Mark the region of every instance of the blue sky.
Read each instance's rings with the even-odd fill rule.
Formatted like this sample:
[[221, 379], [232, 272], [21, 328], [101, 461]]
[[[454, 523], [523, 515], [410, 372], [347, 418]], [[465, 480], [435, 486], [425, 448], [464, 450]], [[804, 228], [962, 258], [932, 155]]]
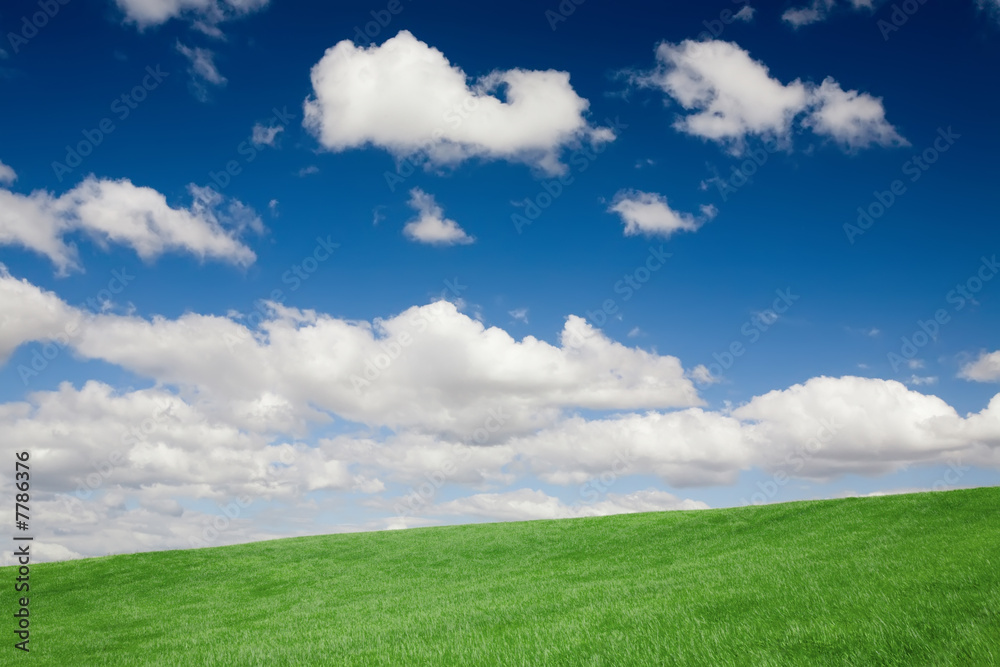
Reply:
[[[0, 402], [6, 449], [30, 451], [43, 469], [35, 483], [48, 559], [340, 531], [745, 504], [868, 493], [995, 484], [1000, 457], [1000, 352], [993, 164], [1000, 145], [987, 73], [997, 66], [997, 7], [989, 2], [895, 4], [849, 0], [696, 4], [511, 2], [501, 5], [207, 0], [71, 0], [65, 4], [11, 1], [0, 14], [0, 83], [7, 99], [0, 128]], [[404, 500], [424, 483], [434, 489], [403, 512]], [[147, 423], [146, 433], [119, 446], [121, 431]], [[396, 348], [384, 369], [363, 370]]]

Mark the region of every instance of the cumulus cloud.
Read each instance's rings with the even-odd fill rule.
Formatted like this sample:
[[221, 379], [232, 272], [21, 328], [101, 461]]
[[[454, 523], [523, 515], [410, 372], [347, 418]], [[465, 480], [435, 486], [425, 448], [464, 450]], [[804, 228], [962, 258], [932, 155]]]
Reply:
[[658, 67], [652, 72], [638, 78], [639, 83], [661, 89], [688, 113], [679, 115], [672, 126], [679, 131], [726, 145], [735, 153], [743, 152], [747, 137], [755, 136], [774, 141], [783, 146], [789, 145], [792, 128], [797, 121], [819, 135], [829, 137], [847, 149], [858, 149], [874, 144], [888, 147], [908, 144], [885, 118], [881, 99], [853, 90], [845, 92], [833, 78], [826, 78], [819, 87], [796, 80], [786, 84], [771, 76], [767, 67], [736, 44], [717, 40], [699, 41], [687, 40], [679, 44], [663, 43], [657, 47]]
[[48, 340], [61, 333], [65, 334], [67, 329], [80, 319], [79, 313], [65, 303], [54, 293], [43, 290], [23, 279], [18, 279], [12, 276], [4, 265], [0, 264], [0, 305], [3, 309], [0, 313], [0, 364], [4, 363], [15, 349], [25, 342], [40, 340]]
[[412, 240], [431, 245], [443, 245], [472, 244], [475, 239], [467, 234], [455, 221], [444, 217], [443, 209], [436, 202], [433, 196], [418, 188], [413, 188], [410, 192], [409, 206], [418, 212], [418, 216], [406, 224], [404, 228], [404, 234]]
[[844, 91], [836, 81], [828, 77], [813, 93], [813, 109], [802, 123], [818, 134], [830, 137], [847, 149], [854, 150], [874, 145], [885, 146], [900, 146], [908, 144], [885, 119], [885, 112], [881, 99], [855, 90]]
[[340, 151], [371, 145], [387, 150], [398, 158], [421, 157], [430, 165], [454, 165], [472, 158], [501, 159], [526, 163], [552, 173], [562, 173], [565, 169], [558, 156], [564, 146], [582, 141], [609, 141], [615, 138], [611, 129], [591, 127], [584, 116], [590, 104], [574, 92], [567, 72], [517, 69], [494, 71], [472, 82], [463, 70], [449, 62], [445, 55], [404, 30], [382, 44], [363, 48], [346, 39], [333, 46], [311, 70], [313, 93], [304, 103], [304, 124], [327, 150]]
[[185, 18], [194, 22], [195, 27], [212, 36], [221, 36], [217, 25], [224, 21], [246, 15], [266, 7], [270, 0], [115, 0], [119, 8], [124, 13], [126, 21], [134, 24], [140, 29], [162, 24], [174, 18]]
[[[262, 428], [270, 418], [282, 428], [325, 419], [325, 411], [361, 423], [469, 436], [493, 410], [502, 412], [504, 433], [528, 432], [553, 422], [567, 409], [671, 408], [702, 404], [677, 358], [658, 355], [611, 341], [576, 315], [567, 318], [559, 347], [530, 336], [518, 341], [498, 327], [488, 327], [464, 314], [448, 301], [440, 301], [373, 322], [356, 322], [270, 304], [256, 314], [261, 324], [252, 330], [236, 319], [190, 313], [173, 319], [104, 314], [85, 319], [72, 344], [78, 355], [119, 365], [146, 377], [188, 388], [251, 428]], [[259, 414], [262, 423], [248, 423], [251, 414]]]
[[150, 261], [167, 252], [178, 251], [188, 252], [202, 259], [212, 258], [243, 266], [253, 263], [256, 255], [236, 237], [247, 228], [262, 231], [262, 224], [252, 210], [236, 200], [227, 200], [218, 195], [209, 198], [194, 185], [190, 188], [195, 200], [189, 208], [171, 208], [163, 194], [151, 188], [136, 186], [126, 179], [118, 180], [100, 179], [90, 176], [76, 187], [60, 196], [41, 190], [23, 196], [0, 187], [0, 245], [17, 245], [48, 257], [61, 275], [80, 268], [75, 247], [64, 238], [73, 232], [83, 232], [99, 244], [115, 244], [129, 246], [145, 261]]
[[[612, 471], [616, 477], [654, 473], [675, 486], [727, 484], [749, 466], [785, 471], [790, 477], [820, 479], [841, 474], [955, 460], [961, 465], [1000, 466], [1000, 395], [984, 411], [963, 419], [939, 399], [915, 393], [894, 382], [849, 378], [820, 378], [757, 398], [728, 415], [692, 409], [667, 414], [623, 415], [593, 422], [576, 416], [538, 434], [497, 445], [468, 444], [410, 431], [383, 439], [344, 434], [311, 446], [239, 427], [198, 397], [193, 403], [158, 387], [121, 393], [98, 381], [30, 395], [26, 401], [0, 404], [0, 429], [32, 452], [47, 472], [36, 489], [39, 509], [61, 525], [60, 536], [41, 556], [46, 559], [195, 546], [199, 540], [220, 544], [307, 533], [306, 529], [262, 530], [269, 506], [285, 526], [307, 520], [314, 532], [332, 532], [333, 526], [314, 526], [317, 492], [368, 495], [361, 505], [385, 511], [401, 501], [383, 498], [387, 481], [415, 485], [435, 478], [457, 486], [515, 486], [503, 491], [486, 491], [437, 502], [433, 493], [415, 510], [418, 516], [467, 516], [499, 520], [547, 519], [708, 507], [658, 489], [583, 499], [570, 504], [542, 492], [516, 486], [519, 476], [530, 471], [557, 485], [577, 485]], [[426, 525], [426, 521], [408, 515], [366, 522], [369, 528]], [[256, 503], [253, 522], [247, 512], [226, 520], [223, 509], [239, 500], [243, 507]], [[2, 480], [0, 491], [10, 491], [11, 480]]]
[[601, 419], [567, 418], [550, 428], [513, 440], [510, 445], [521, 452], [530, 452], [530, 469], [543, 480], [555, 484], [580, 484], [613, 468], [617, 460], [621, 461], [616, 472], [633, 473], [637, 471], [654, 474], [670, 484], [679, 487], [734, 483], [741, 469], [748, 468], [754, 461], [753, 452], [739, 420], [726, 415], [697, 408], [665, 413], [628, 414]]
[[[510, 468], [520, 453], [509, 444], [491, 444], [488, 438], [481, 438], [482, 443], [470, 438], [468, 443], [452, 438], [409, 431], [402, 431], [381, 440], [347, 435], [321, 440], [318, 446], [328, 458], [352, 462], [360, 474], [372, 478], [382, 479], [389, 483], [418, 484], [445, 472], [448, 482], [475, 488], [512, 484], [517, 478]], [[393, 499], [392, 503], [385, 503], [385, 507], [391, 507], [398, 499]]]
[[1000, 382], [1000, 350], [990, 353], [983, 352], [975, 361], [968, 363], [962, 367], [959, 376], [968, 380], [980, 382]]
[[656, 193], [650, 193], [634, 190], [619, 190], [607, 211], [617, 213], [625, 224], [624, 235], [629, 236], [641, 234], [648, 236], [657, 236], [668, 237], [679, 231], [696, 231], [706, 222], [714, 218], [718, 210], [712, 205], [701, 206], [701, 215], [696, 216], [689, 213], [677, 212], [670, 207], [665, 197]]
[[[174, 319], [78, 312], [53, 294], [0, 271], [0, 356], [32, 341], [48, 340], [72, 321], [77, 328], [66, 344], [77, 358], [104, 360], [151, 382], [151, 388], [118, 391], [99, 381], [33, 393], [23, 400], [0, 403], [0, 432], [30, 451], [47, 472], [37, 486], [39, 509], [61, 525], [60, 537], [40, 552], [53, 558], [189, 546], [207, 532], [237, 497], [262, 502], [253, 511], [227, 520], [217, 544], [336, 528], [315, 523], [316, 516], [349, 493], [363, 495], [366, 510], [383, 513], [363, 525], [394, 528], [423, 521], [397, 512], [399, 485], [448, 484], [447, 501], [433, 490], [414, 512], [421, 516], [475, 516], [497, 519], [551, 518], [704, 506], [655, 488], [571, 504], [524, 486], [529, 478], [560, 486], [580, 485], [603, 475], [654, 475], [674, 489], [735, 483], [745, 470], [782, 471], [791, 479], [828, 480], [842, 475], [886, 473], [913, 465], [961, 464], [1000, 468], [1000, 394], [983, 411], [963, 416], [938, 397], [920, 393], [899, 382], [855, 377], [821, 377], [717, 410], [706, 409], [684, 369], [678, 359], [620, 345], [576, 316], [568, 316], [558, 345], [485, 326], [446, 301], [414, 307], [386, 319], [359, 322], [270, 303], [262, 305], [251, 328], [237, 313], [226, 317], [189, 313]], [[345, 430], [317, 441], [309, 436], [336, 419]], [[268, 511], [282, 527], [294, 517], [303, 528], [264, 530]], [[11, 491], [12, 480], [0, 478], [0, 495]]]
[[734, 483], [743, 469], [758, 468], [804, 479], [827, 480], [846, 474], [882, 474], [917, 464], [944, 464], [956, 459], [995, 467], [1000, 465], [1000, 396], [994, 398], [986, 410], [963, 418], [941, 398], [922, 394], [894, 381], [846, 376], [839, 378], [819, 377], [783, 390], [772, 391], [732, 410], [708, 411], [698, 408], [662, 413], [628, 414], [600, 419], [568, 418], [535, 434], [514, 438], [508, 444], [539, 478], [554, 484], [580, 484], [610, 469], [619, 474], [652, 473], [676, 487]]
[[8, 185], [12, 183], [17, 179], [17, 175], [14, 169], [0, 161], [0, 185]]
[[[753, 423], [748, 429], [748, 437], [758, 445], [765, 466], [777, 469], [791, 465], [798, 476], [828, 479], [840, 474], [882, 474], [912, 463], [945, 461], [950, 453], [975, 444], [960, 436], [963, 422], [954, 409], [938, 397], [919, 393], [896, 381], [851, 377], [840, 378], [820, 377], [784, 390], [769, 392], [734, 410], [733, 417]], [[1000, 430], [994, 430], [992, 447], [1000, 443]]]
[[224, 86], [228, 81], [218, 70], [214, 61], [215, 54], [210, 50], [198, 47], [190, 48], [177, 41], [176, 48], [189, 62], [188, 72], [190, 76], [189, 87], [191, 91], [199, 101], [207, 101], [209, 92], [208, 86]]
[[[221, 513], [186, 510], [192, 503], [222, 507], [242, 498], [244, 509], [247, 504], [271, 502], [302, 503], [302, 494], [320, 491], [378, 492], [384, 488], [380, 482], [350, 473], [348, 463], [327, 457], [322, 450], [240, 429], [160, 388], [118, 393], [104, 383], [90, 381], [78, 389], [65, 382], [56, 390], [32, 393], [26, 401], [0, 404], [0, 430], [31, 451], [32, 459], [49, 473], [32, 484], [40, 511], [60, 526], [59, 545], [73, 554], [102, 555], [110, 549], [114, 552], [191, 547], [191, 538], [204, 539], [204, 528]], [[267, 537], [244, 515], [243, 521], [234, 521], [221, 544]], [[62, 552], [58, 558], [73, 557]]]

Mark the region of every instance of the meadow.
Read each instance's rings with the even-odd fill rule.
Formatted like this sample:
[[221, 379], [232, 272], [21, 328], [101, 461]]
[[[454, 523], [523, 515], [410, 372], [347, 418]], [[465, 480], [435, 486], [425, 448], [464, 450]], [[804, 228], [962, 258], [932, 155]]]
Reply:
[[[285, 539], [234, 546], [114, 556], [32, 566], [31, 576], [31, 655], [12, 649], [13, 592], [4, 596], [7, 644], [0, 652], [3, 664], [114, 665], [991, 665], [1000, 664], [1000, 487], [945, 492], [791, 503], [716, 510], [650, 513], [581, 519], [483, 524]], [[3, 588], [13, 590], [14, 568], [2, 568]]]

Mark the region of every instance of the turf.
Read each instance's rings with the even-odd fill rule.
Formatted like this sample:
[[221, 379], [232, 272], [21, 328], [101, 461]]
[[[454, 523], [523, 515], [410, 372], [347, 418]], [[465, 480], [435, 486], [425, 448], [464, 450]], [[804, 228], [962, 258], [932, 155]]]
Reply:
[[8, 645], [0, 650], [0, 662], [63, 665], [285, 665], [302, 664], [419, 665], [1000, 665], [1000, 487], [947, 492], [795, 503], [708, 511], [651, 513], [584, 519], [487, 524], [286, 539], [237, 546], [113, 556], [31, 567], [31, 655], [24, 656], [12, 648], [13, 568], [2, 568]]

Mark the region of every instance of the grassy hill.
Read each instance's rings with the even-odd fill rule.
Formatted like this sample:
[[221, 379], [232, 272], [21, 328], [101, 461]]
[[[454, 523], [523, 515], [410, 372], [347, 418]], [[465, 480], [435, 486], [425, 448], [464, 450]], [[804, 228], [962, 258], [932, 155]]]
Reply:
[[[797, 503], [720, 510], [639, 514], [587, 519], [489, 524], [288, 539], [229, 547], [116, 556], [34, 566], [31, 573], [31, 662], [38, 664], [288, 665], [295, 664], [436, 665], [1000, 665], [1000, 487], [938, 493]], [[3, 568], [6, 647], [0, 648], [0, 663], [13, 664], [26, 657], [12, 648], [13, 569]]]

